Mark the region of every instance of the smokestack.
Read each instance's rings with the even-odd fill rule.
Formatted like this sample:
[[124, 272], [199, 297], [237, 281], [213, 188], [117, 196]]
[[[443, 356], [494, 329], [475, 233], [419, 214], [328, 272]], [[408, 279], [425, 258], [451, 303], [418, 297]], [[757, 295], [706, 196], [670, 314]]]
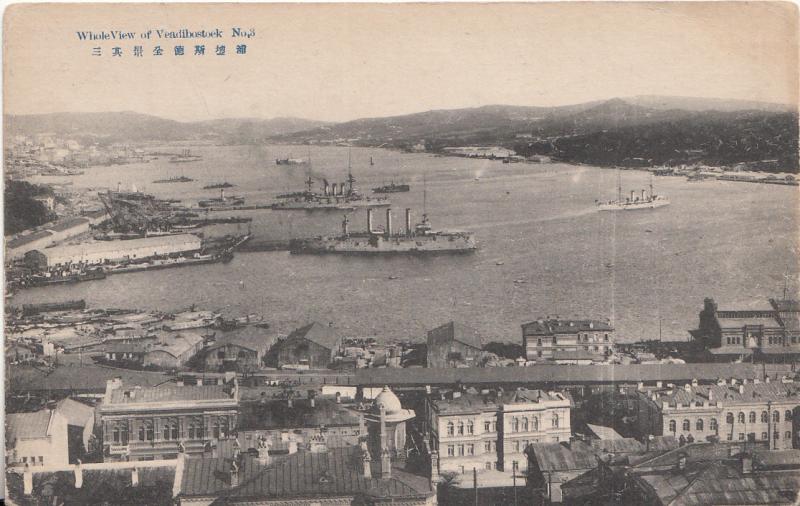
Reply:
[[224, 192], [224, 188], [221, 188], [220, 191], [220, 200], [223, 200], [224, 202], [225, 197]]
[[81, 465], [81, 461], [82, 460], [78, 459], [74, 469], [75, 484], [75, 488], [77, 489], [82, 487], [83, 479], [83, 473]]
[[642, 189], [641, 192], [642, 197], [641, 197], [643, 201], [645, 198], [645, 189]]
[[121, 192], [121, 182], [118, 182], [117, 187], [117, 191], [118, 193]]
[[[333, 183], [331, 189], [330, 195], [335, 196], [337, 195], [337, 183]], [[327, 190], [327, 187], [326, 188]]]
[[367, 208], [367, 230], [369, 234], [373, 233], [373, 209], [369, 208], [368, 210]]
[[412, 231], [411, 226], [411, 209], [406, 207], [405, 212], [405, 223], [406, 231], [407, 235], [411, 235]]
[[386, 227], [385, 234], [387, 238], [391, 236], [392, 228], [392, 217], [391, 208], [387, 208], [386, 211]]
[[324, 194], [325, 196], [329, 196], [329, 185], [327, 181], [325, 181], [324, 184]]
[[630, 200], [633, 201], [634, 201], [634, 192], [635, 191], [631, 190], [630, 195]]
[[342, 183], [339, 183], [339, 191], [338, 195], [341, 196], [345, 195], [344, 194], [345, 183], [344, 182], [340, 182]]
[[139, 478], [138, 469], [134, 466], [131, 472], [131, 486], [133, 487], [137, 487], [139, 483]]

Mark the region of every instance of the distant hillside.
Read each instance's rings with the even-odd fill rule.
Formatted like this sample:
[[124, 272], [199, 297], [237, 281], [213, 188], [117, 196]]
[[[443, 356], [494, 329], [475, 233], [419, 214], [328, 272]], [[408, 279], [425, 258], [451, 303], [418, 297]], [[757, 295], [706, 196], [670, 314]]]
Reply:
[[394, 117], [361, 119], [273, 137], [273, 141], [297, 143], [320, 142], [345, 142], [366, 146], [385, 146], [404, 149], [423, 143], [427, 151], [440, 153], [445, 147], [471, 145], [502, 145], [525, 155], [548, 155], [558, 160], [603, 165], [653, 165], [690, 163], [723, 164], [768, 161], [757, 166], [763, 170], [798, 172], [798, 141], [797, 112], [784, 105], [679, 97], [635, 97], [559, 107], [491, 106], [452, 110], [439, 110]]
[[313, 128], [326, 124], [323, 122], [293, 118], [256, 119], [252, 118], [238, 119], [225, 119], [196, 122], [181, 122], [133, 112], [73, 113], [72, 112], [28, 115], [4, 115], [4, 129], [8, 135], [33, 135], [43, 133], [50, 133], [85, 141], [90, 140], [102, 142], [137, 142], [157, 140], [171, 141], [180, 140], [212, 139], [227, 143], [244, 143], [261, 142], [267, 137]]

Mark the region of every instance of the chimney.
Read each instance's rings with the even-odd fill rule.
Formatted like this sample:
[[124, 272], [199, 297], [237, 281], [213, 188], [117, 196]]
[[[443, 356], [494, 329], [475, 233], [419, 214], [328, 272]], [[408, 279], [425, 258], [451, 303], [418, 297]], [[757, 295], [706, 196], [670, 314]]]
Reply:
[[315, 398], [316, 392], [311, 390], [308, 392], [309, 404], [311, 408], [315, 408]]
[[392, 229], [392, 215], [391, 208], [387, 208], [386, 211], [386, 227], [385, 234], [387, 238], [391, 237]]
[[767, 375], [765, 378], [765, 382], [768, 383], [770, 383], [771, 380], [769, 376]]
[[733, 386], [737, 385], [737, 381], [736, 378], [731, 378], [730, 382], [731, 386]]
[[297, 453], [298, 447], [297, 441], [295, 438], [291, 438], [288, 442], [288, 454], [292, 454]]
[[708, 400], [713, 402], [714, 398], [713, 390], [709, 389], [708, 396]]
[[340, 392], [336, 392], [335, 395], [335, 402], [338, 404], [342, 403], [341, 402], [341, 394]]
[[133, 467], [131, 473], [131, 486], [133, 487], [137, 487], [139, 483], [139, 478], [138, 469], [135, 467]]
[[740, 395], [743, 394], [744, 394], [744, 385], [739, 385], [739, 386], [738, 390]]
[[83, 481], [83, 473], [81, 465], [81, 461], [79, 458], [74, 468], [75, 488], [78, 489], [82, 487]]
[[650, 434], [649, 434], [646, 439], [646, 451], [649, 452], [651, 444], [654, 439], [654, 435]]
[[185, 386], [184, 385], [184, 383], [182, 379], [180, 379], [176, 381], [176, 386], [181, 387]]
[[291, 393], [289, 393], [289, 396], [287, 400], [287, 407], [289, 408], [293, 408], [293, 400], [291, 396]]
[[106, 385], [105, 398], [106, 403], [109, 403], [110, 401], [111, 392], [121, 387], [122, 381], [120, 377], [115, 377], [115, 378], [108, 380]]
[[657, 381], [656, 383], [656, 387], [659, 389], [663, 388], [663, 382], [661, 381]]
[[229, 470], [230, 482], [231, 488], [237, 487], [239, 483], [239, 475], [238, 477], [239, 471], [238, 464], [234, 459], [231, 463]]
[[391, 478], [391, 459], [390, 454], [388, 448], [384, 447], [381, 453], [381, 479], [387, 479]]
[[751, 474], [753, 470], [753, 462], [751, 454], [744, 453], [741, 458], [741, 474], [746, 475]]
[[407, 236], [412, 234], [411, 223], [412, 222], [411, 215], [411, 209], [406, 207], [405, 212], [405, 224], [406, 232]]
[[644, 383], [640, 381], [640, 382], [637, 383], [637, 390], [639, 391], [643, 391], [644, 389]]
[[362, 474], [365, 479], [372, 479], [371, 468], [371, 457], [368, 450], [365, 448], [362, 449], [363, 454], [362, 461]]
[[677, 466], [678, 470], [682, 471], [685, 470], [686, 466], [687, 459], [685, 454], [681, 454], [679, 457]]
[[269, 440], [265, 436], [260, 436], [258, 442], [258, 456], [257, 458], [260, 464], [265, 465], [269, 465], [271, 460], [269, 453], [269, 448], [270, 444]]
[[27, 462], [24, 467], [23, 478], [23, 491], [24, 495], [31, 495], [33, 491], [33, 485], [32, 472], [29, 464]]
[[697, 379], [695, 378], [696, 379], [692, 379], [691, 384], [693, 387], [697, 387], [698, 385], [699, 384]]
[[203, 378], [197, 378], [197, 386], [203, 386]]
[[684, 390], [687, 392], [691, 392], [692, 389], [690, 383], [689, 385], [688, 383], [684, 385]]
[[373, 233], [373, 209], [369, 208], [367, 210], [367, 232], [371, 234]]

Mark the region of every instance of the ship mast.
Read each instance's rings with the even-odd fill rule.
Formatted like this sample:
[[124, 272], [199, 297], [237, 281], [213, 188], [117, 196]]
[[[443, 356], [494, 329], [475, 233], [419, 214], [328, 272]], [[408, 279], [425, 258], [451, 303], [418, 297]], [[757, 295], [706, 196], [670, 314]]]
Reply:
[[651, 171], [650, 176], [650, 197], [652, 201], [654, 199], [653, 184], [653, 175]]
[[621, 177], [621, 173], [619, 169], [618, 170], [618, 183], [617, 187], [618, 191], [618, 195], [617, 202], [621, 203], [622, 201], [622, 192]]

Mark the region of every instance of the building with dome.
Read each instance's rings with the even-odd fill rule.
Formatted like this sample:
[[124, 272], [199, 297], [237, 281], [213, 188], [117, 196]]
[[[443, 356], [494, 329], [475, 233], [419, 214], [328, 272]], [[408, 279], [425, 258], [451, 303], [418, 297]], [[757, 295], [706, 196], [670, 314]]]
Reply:
[[406, 422], [415, 417], [415, 411], [408, 409], [403, 409], [400, 400], [386, 385], [373, 402], [371, 409], [364, 415], [367, 428], [368, 441], [368, 448], [373, 457], [382, 456], [385, 450], [391, 459], [404, 459], [406, 444]]

